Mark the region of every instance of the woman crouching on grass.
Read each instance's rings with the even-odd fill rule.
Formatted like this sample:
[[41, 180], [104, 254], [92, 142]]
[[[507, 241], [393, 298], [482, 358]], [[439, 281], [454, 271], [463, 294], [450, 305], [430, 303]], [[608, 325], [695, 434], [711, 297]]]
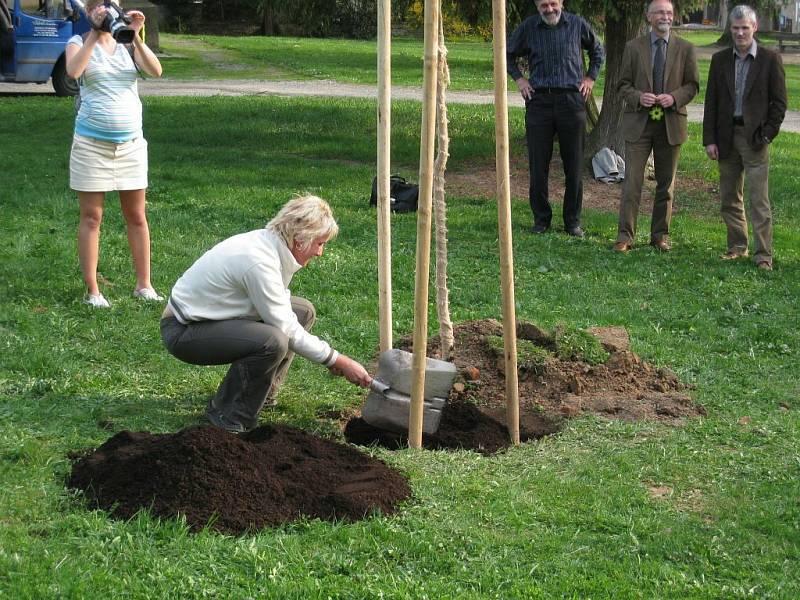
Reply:
[[148, 185], [147, 143], [142, 134], [142, 108], [137, 89], [138, 71], [159, 78], [163, 70], [158, 59], [138, 35], [145, 22], [145, 14], [134, 10], [126, 13], [132, 20], [129, 26], [136, 34], [131, 45], [118, 44], [109, 32], [99, 30], [108, 12], [101, 0], [87, 0], [86, 10], [93, 27], [85, 38], [76, 35], [69, 40], [66, 49], [66, 71], [69, 76], [80, 80], [80, 103], [76, 118], [70, 158], [70, 187], [77, 191], [80, 205], [80, 220], [78, 232], [78, 249], [80, 265], [87, 291], [85, 302], [94, 308], [109, 308], [109, 303], [98, 288], [97, 273], [100, 228], [106, 192], [118, 190], [136, 275], [135, 297], [150, 301], [163, 301], [152, 287], [150, 279], [150, 234], [145, 212], [146, 189]]
[[206, 415], [211, 423], [236, 434], [257, 427], [259, 414], [264, 406], [275, 404], [275, 396], [295, 354], [324, 365], [334, 374], [362, 387], [368, 387], [372, 379], [360, 363], [332, 349], [328, 343], [308, 332], [316, 319], [315, 307], [306, 299], [291, 295], [288, 286], [294, 274], [314, 258], [322, 256], [326, 243], [339, 232], [328, 203], [320, 198], [308, 195], [290, 200], [264, 228], [228, 238], [207, 251], [179, 278], [172, 290], [160, 324], [162, 339], [168, 351], [177, 358], [190, 364], [205, 365], [231, 364], [227, 373], [208, 405]]

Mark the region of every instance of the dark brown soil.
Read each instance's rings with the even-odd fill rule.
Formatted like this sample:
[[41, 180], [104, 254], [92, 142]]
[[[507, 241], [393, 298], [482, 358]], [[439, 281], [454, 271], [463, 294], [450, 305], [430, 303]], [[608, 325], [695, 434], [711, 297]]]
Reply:
[[[509, 436], [502, 413], [479, 408], [472, 403], [460, 401], [457, 397], [445, 407], [438, 431], [431, 435], [423, 434], [423, 447], [430, 449], [469, 449], [485, 454], [491, 454], [509, 446]], [[398, 449], [408, 446], [408, 436], [375, 428], [359, 417], [350, 420], [345, 427], [345, 438], [352, 443], [362, 445], [378, 444], [387, 448]], [[560, 430], [561, 418], [552, 418], [539, 414], [531, 413], [520, 416], [520, 433], [521, 441], [537, 439]]]
[[[564, 360], [551, 356], [539, 374], [520, 370], [518, 377], [520, 408], [520, 437], [522, 441], [539, 438], [557, 431], [566, 419], [589, 413], [605, 417], [635, 420], [650, 419], [679, 425], [683, 418], [706, 414], [702, 406], [694, 404], [676, 375], [667, 368], [655, 368], [630, 351], [627, 331], [622, 326], [588, 329], [610, 354], [605, 363], [593, 365], [577, 360]], [[505, 389], [504, 362], [488, 341], [489, 336], [503, 336], [502, 324], [492, 319], [462, 323], [455, 326], [455, 347], [451, 360], [458, 366], [461, 376], [454, 386], [437, 435], [423, 436], [423, 446], [432, 449], [464, 448], [490, 454], [510, 445], [510, 438], [505, 423]], [[391, 448], [404, 447], [407, 437], [374, 428], [356, 416], [345, 426], [345, 436], [348, 441], [359, 444], [375, 443]], [[525, 339], [547, 348], [547, 333], [531, 323], [519, 323], [517, 330], [518, 339]], [[439, 357], [439, 337], [429, 340], [428, 356]], [[408, 350], [411, 343], [406, 339], [397, 346]]]
[[127, 519], [145, 507], [155, 516], [169, 519], [183, 514], [191, 530], [196, 531], [208, 526], [221, 532], [236, 534], [290, 522], [303, 517], [347, 521], [362, 519], [375, 513], [392, 514], [398, 503], [409, 498], [411, 491], [406, 478], [383, 463], [347, 445], [323, 439], [286, 426], [262, 426], [240, 437], [210, 426], [196, 426], [171, 434], [121, 431], [95, 451], [74, 462], [68, 486], [82, 491], [91, 507], [108, 510], [114, 517]]

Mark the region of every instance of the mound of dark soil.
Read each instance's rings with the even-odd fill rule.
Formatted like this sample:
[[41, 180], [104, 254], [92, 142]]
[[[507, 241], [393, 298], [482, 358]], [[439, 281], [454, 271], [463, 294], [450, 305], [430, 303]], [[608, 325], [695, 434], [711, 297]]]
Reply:
[[[608, 359], [599, 365], [550, 355], [537, 371], [518, 369], [521, 442], [556, 432], [566, 420], [587, 413], [632, 420], [653, 419], [678, 424], [685, 418], [705, 414], [704, 407], [694, 404], [676, 375], [667, 368], [656, 368], [630, 351], [627, 331], [620, 326], [588, 329], [608, 353]], [[489, 319], [462, 323], [454, 326], [455, 345], [451, 359], [461, 373], [443, 413], [440, 429], [435, 435], [423, 436], [423, 446], [432, 449], [465, 448], [491, 454], [510, 445], [510, 437], [505, 426], [505, 364], [492, 339], [503, 335], [502, 323]], [[374, 443], [391, 448], [407, 446], [407, 436], [376, 429], [356, 416], [345, 425], [345, 437], [349, 442], [365, 445]], [[517, 328], [517, 337], [545, 349], [552, 345], [551, 335], [533, 324], [521, 322]], [[432, 337], [428, 344], [427, 356], [440, 357], [439, 337]], [[410, 351], [411, 340], [400, 340], [398, 347]]]
[[[509, 446], [509, 434], [501, 413], [493, 415], [487, 410], [457, 399], [448, 403], [443, 411], [439, 429], [435, 434], [423, 434], [422, 445], [428, 449], [468, 449], [489, 455]], [[376, 428], [367, 423], [360, 416], [350, 420], [344, 428], [345, 438], [351, 443], [361, 445], [377, 444], [392, 449], [404, 448], [408, 446], [408, 436]], [[538, 414], [520, 415], [520, 441], [527, 441], [540, 438], [558, 431], [561, 425], [559, 418], [554, 419]]]
[[149, 508], [153, 515], [170, 519], [183, 514], [194, 532], [208, 525], [219, 531], [234, 534], [290, 522], [302, 517], [350, 521], [361, 519], [375, 513], [392, 514], [399, 502], [412, 496], [406, 478], [382, 462], [346, 445], [316, 437], [294, 428], [283, 426], [262, 426], [240, 437], [213, 427], [196, 426], [171, 434], [121, 431], [95, 451], [74, 462], [68, 486], [83, 491], [90, 506], [107, 510], [115, 517], [127, 519], [143, 508]]

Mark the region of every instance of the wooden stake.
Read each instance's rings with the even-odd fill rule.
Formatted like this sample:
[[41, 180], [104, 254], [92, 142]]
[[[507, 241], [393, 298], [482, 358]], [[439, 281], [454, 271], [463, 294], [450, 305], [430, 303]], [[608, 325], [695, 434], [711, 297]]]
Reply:
[[417, 215], [417, 233], [414, 317], [411, 403], [409, 418], [409, 447], [420, 448], [422, 443], [424, 388], [427, 345], [428, 289], [430, 261], [432, 192], [433, 178], [436, 114], [436, 86], [438, 59], [438, 22], [440, 11], [440, 0], [425, 0], [424, 11], [424, 52], [423, 105], [420, 148], [419, 197]]
[[378, 97], [377, 120], [378, 125], [377, 142], [377, 189], [378, 193], [377, 216], [379, 300], [379, 346], [381, 351], [392, 349], [392, 293], [390, 195], [391, 108], [391, 15], [390, 0], [378, 0]]
[[511, 234], [510, 181], [507, 94], [506, 43], [506, 21], [505, 0], [493, 0], [493, 35], [495, 99], [496, 171], [498, 219], [500, 254], [505, 373], [506, 387], [506, 409], [507, 427], [513, 444], [519, 444], [519, 393], [518, 389], [516, 327], [514, 283], [513, 250]]

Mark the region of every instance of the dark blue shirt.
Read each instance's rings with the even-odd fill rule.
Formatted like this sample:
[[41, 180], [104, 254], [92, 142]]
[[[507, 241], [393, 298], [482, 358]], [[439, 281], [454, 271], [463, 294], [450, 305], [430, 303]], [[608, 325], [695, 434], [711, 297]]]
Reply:
[[529, 81], [534, 88], [541, 87], [578, 88], [584, 76], [582, 50], [586, 51], [589, 57], [589, 65], [587, 76], [596, 81], [604, 58], [604, 50], [591, 27], [582, 17], [562, 11], [560, 21], [554, 26], [549, 26], [538, 13], [526, 19], [510, 36], [507, 46], [507, 71], [515, 80], [523, 76], [516, 63], [517, 57], [527, 57], [530, 71]]

